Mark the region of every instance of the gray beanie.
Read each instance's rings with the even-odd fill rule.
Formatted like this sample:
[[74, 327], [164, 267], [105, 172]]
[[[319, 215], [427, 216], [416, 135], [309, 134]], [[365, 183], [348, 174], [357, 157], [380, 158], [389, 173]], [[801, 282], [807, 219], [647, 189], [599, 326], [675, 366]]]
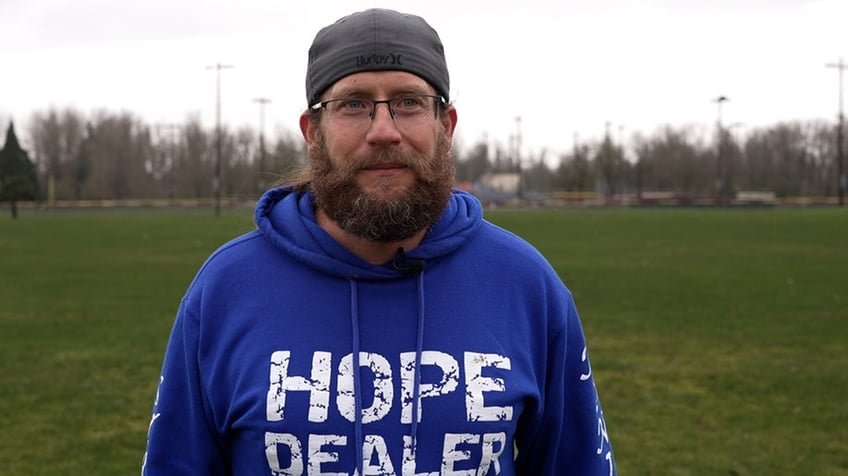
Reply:
[[308, 105], [318, 103], [323, 92], [341, 78], [357, 72], [390, 70], [405, 71], [423, 78], [447, 101], [449, 100], [449, 76], [442, 43], [436, 31], [421, 17], [385, 9], [369, 9], [342, 18], [318, 32], [310, 48], [306, 78], [306, 93]]

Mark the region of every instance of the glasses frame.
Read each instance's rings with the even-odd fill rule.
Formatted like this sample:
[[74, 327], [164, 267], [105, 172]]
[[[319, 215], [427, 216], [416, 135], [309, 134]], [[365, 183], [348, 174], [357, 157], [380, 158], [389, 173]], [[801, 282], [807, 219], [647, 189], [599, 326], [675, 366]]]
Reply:
[[439, 95], [425, 94], [410, 94], [382, 100], [378, 100], [369, 98], [352, 96], [348, 97], [330, 99], [313, 104], [309, 109], [313, 111], [318, 111], [322, 109], [326, 109], [327, 105], [337, 102], [346, 101], [360, 101], [371, 104], [371, 110], [368, 116], [372, 122], [376, 114], [376, 107], [380, 104], [386, 104], [392, 119], [395, 120], [397, 116], [396, 112], [392, 105], [393, 102], [400, 101], [408, 99], [430, 98], [437, 101], [437, 106], [447, 104], [445, 98]]

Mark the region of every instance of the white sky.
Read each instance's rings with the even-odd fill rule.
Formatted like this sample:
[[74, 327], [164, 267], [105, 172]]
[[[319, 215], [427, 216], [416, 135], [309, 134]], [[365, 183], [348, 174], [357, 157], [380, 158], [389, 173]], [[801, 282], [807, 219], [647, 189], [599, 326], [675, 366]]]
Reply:
[[714, 99], [723, 94], [731, 99], [721, 107], [724, 124], [739, 124], [737, 132], [790, 120], [834, 120], [838, 112], [839, 80], [837, 69], [824, 66], [848, 57], [848, 0], [644, 0], [398, 1], [321, 0], [290, 2], [279, 0], [0, 0], [0, 128], [11, 118], [24, 130], [32, 113], [71, 106], [88, 115], [99, 109], [131, 112], [150, 124], [181, 123], [194, 114], [210, 129], [215, 123], [215, 71], [206, 67], [218, 63], [234, 66], [221, 72], [222, 120], [232, 127], [259, 127], [260, 107], [253, 99], [265, 96], [273, 101], [264, 108], [266, 134], [297, 133], [297, 118], [305, 105], [304, 84], [307, 50], [318, 29], [351, 12], [378, 5], [424, 16], [442, 37], [451, 74], [452, 98], [459, 110], [459, 142], [467, 147], [485, 137], [508, 148], [510, 136], [520, 130], [523, 155], [547, 152], [549, 158], [571, 149], [574, 140], [600, 139], [608, 122], [615, 137], [654, 133], [658, 127], [691, 125], [704, 130], [714, 127], [719, 111]]

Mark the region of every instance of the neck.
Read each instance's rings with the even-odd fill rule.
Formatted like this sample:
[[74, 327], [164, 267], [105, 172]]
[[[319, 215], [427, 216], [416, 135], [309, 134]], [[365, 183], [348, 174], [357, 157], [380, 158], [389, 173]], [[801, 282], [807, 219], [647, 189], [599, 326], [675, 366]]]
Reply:
[[372, 264], [383, 264], [394, 258], [400, 246], [407, 252], [418, 246], [426, 233], [426, 229], [421, 230], [411, 237], [404, 240], [389, 242], [383, 242], [364, 239], [346, 231], [319, 209], [315, 212], [318, 225], [334, 238], [342, 246], [355, 255]]

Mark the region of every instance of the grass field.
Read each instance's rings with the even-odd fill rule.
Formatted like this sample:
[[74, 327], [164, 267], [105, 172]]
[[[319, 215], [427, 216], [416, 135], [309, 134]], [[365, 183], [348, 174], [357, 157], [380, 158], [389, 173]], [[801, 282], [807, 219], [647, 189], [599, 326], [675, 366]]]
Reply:
[[[575, 294], [590, 346], [593, 365], [621, 475], [848, 475], [848, 209], [825, 208], [720, 210], [626, 209], [494, 211], [487, 218], [527, 238], [545, 253]], [[161, 359], [178, 301], [203, 258], [223, 241], [252, 228], [251, 210], [228, 210], [217, 220], [209, 210], [177, 211], [26, 212], [17, 222], [0, 214], [0, 475], [138, 475]]]

